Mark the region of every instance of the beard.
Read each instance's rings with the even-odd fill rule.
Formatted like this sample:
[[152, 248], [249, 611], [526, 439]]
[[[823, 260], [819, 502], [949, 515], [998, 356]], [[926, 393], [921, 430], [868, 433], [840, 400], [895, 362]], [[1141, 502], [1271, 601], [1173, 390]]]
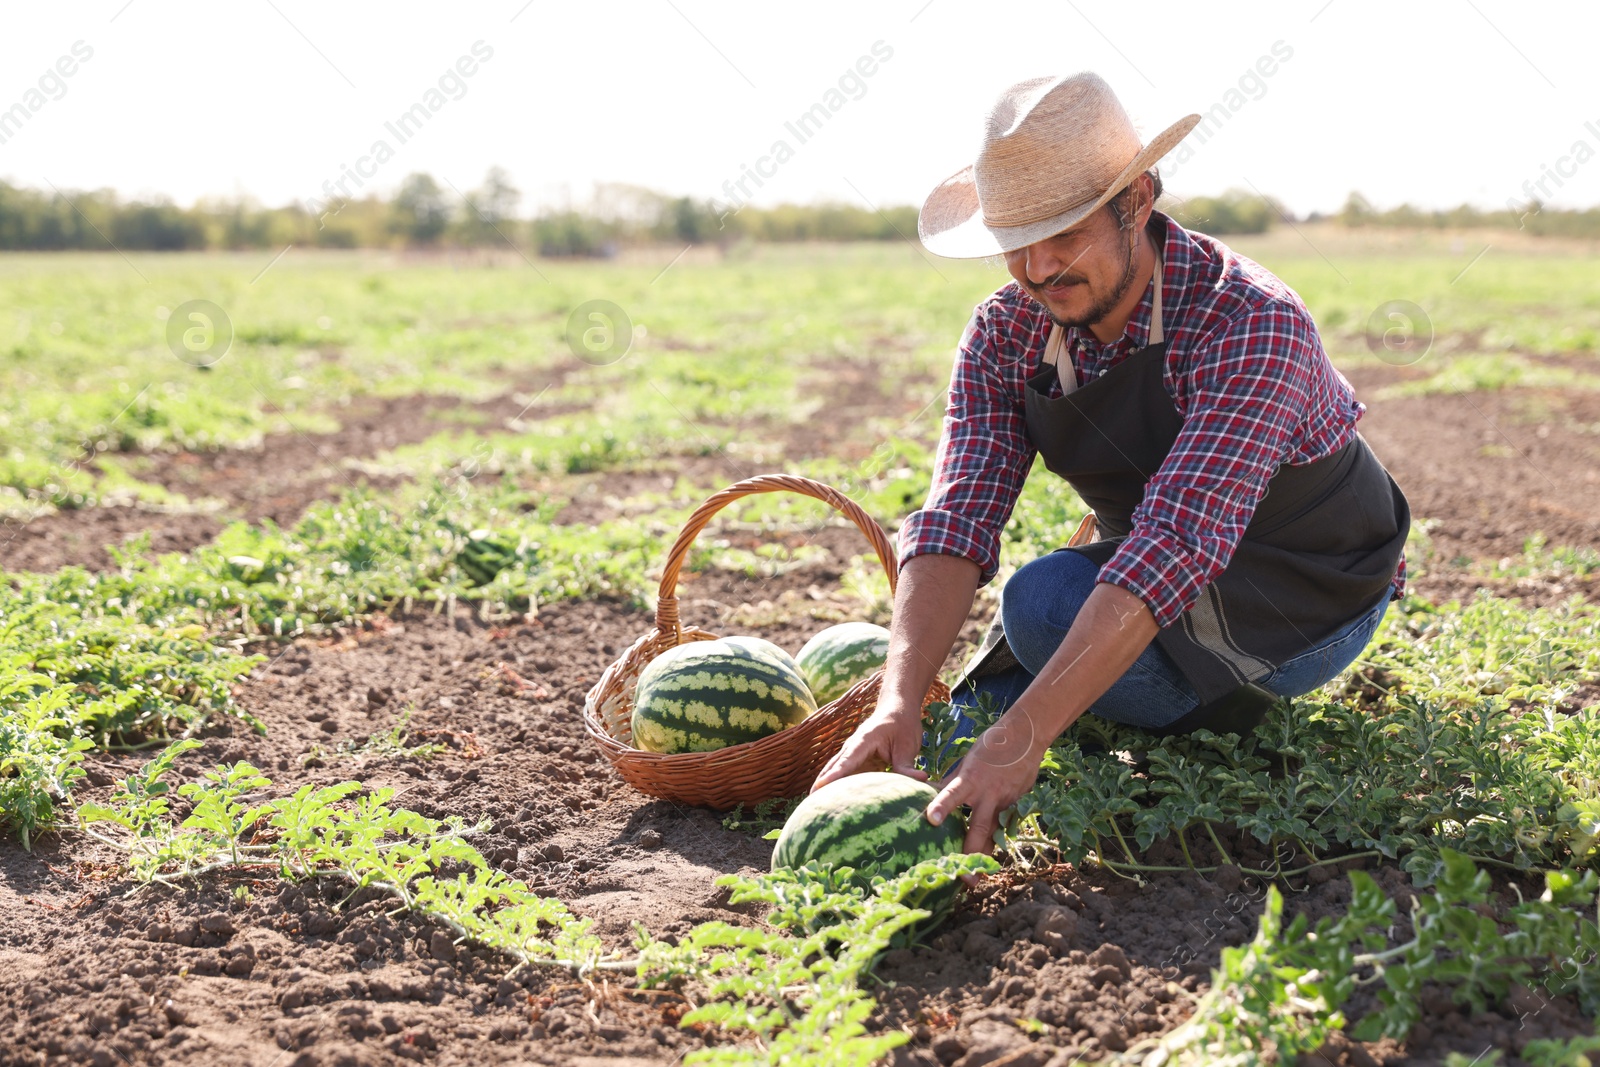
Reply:
[[1049, 286], [1066, 283], [1087, 283], [1087, 278], [1072, 275], [1070, 266], [1037, 286], [1030, 285], [1026, 287], [1030, 294], [1044, 308], [1052, 322], [1064, 328], [1070, 327], [1085, 328], [1105, 319], [1127, 294], [1137, 271], [1137, 255], [1138, 233], [1136, 229], [1132, 239], [1124, 245], [1124, 260], [1120, 277], [1105, 292], [1095, 295], [1090, 307], [1082, 314], [1068, 318], [1059, 316], [1050, 308], [1044, 297], [1044, 290]]

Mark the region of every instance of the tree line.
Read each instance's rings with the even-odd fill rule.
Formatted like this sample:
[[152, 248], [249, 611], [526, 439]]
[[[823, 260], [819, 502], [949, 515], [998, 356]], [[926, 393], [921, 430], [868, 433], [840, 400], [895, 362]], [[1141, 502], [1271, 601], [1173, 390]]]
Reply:
[[1600, 238], [1600, 206], [1584, 209], [1553, 209], [1537, 199], [1509, 203], [1504, 210], [1484, 210], [1465, 205], [1449, 210], [1424, 211], [1407, 204], [1385, 210], [1377, 209], [1358, 193], [1352, 192], [1340, 212], [1331, 217], [1349, 227], [1384, 227], [1409, 229], [1490, 228], [1518, 229], [1535, 236], [1554, 236], [1580, 238]]
[[[265, 249], [294, 245], [333, 248], [511, 247], [543, 256], [608, 256], [623, 247], [638, 244], [896, 240], [915, 240], [917, 208], [905, 205], [874, 209], [840, 202], [731, 209], [712, 200], [670, 196], [639, 186], [601, 183], [584, 203], [542, 208], [530, 217], [518, 213], [522, 196], [503, 169], [493, 168], [478, 187], [461, 195], [424, 172], [408, 176], [393, 195], [337, 200], [315, 212], [298, 203], [269, 208], [247, 199], [203, 199], [187, 209], [165, 200], [123, 200], [110, 190], [78, 192], [44, 191], [0, 183], [0, 250], [119, 250], [157, 251]], [[1524, 211], [1493, 211], [1464, 206], [1448, 211], [1425, 212], [1406, 205], [1381, 212], [1354, 193], [1340, 213], [1325, 217], [1349, 226], [1510, 227], [1541, 235], [1600, 236], [1600, 210], [1551, 210], [1531, 201]], [[1261, 233], [1290, 214], [1276, 201], [1237, 189], [1213, 197], [1165, 198], [1161, 206], [1187, 227], [1216, 235]]]
[[513, 247], [545, 256], [606, 256], [627, 245], [680, 242], [914, 240], [917, 210], [903, 205], [878, 211], [841, 203], [727, 209], [710, 200], [669, 196], [641, 187], [602, 183], [584, 203], [541, 209], [530, 218], [518, 214], [521, 195], [504, 171], [495, 167], [478, 187], [461, 195], [424, 172], [407, 176], [393, 195], [338, 199], [314, 211], [299, 203], [267, 208], [248, 199], [203, 199], [187, 209], [168, 201], [125, 201], [110, 190], [77, 192], [43, 191], [0, 183], [0, 250], [123, 250], [156, 251], [265, 249], [289, 245], [343, 248]]

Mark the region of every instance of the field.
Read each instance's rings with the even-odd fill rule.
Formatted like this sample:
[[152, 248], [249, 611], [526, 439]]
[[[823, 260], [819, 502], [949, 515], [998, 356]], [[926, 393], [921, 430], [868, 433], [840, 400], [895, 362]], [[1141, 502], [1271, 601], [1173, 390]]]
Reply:
[[[1368, 410], [1362, 429], [1412, 501], [1411, 592], [1347, 676], [1274, 716], [1253, 738], [1146, 739], [1085, 721], [1064, 737], [1009, 825], [999, 864], [943, 927], [912, 940], [918, 885], [894, 882], [869, 893], [814, 878], [765, 876], [780, 810], [713, 812], [646, 798], [623, 784], [582, 731], [583, 697], [609, 663], [648, 629], [666, 550], [696, 503], [734, 480], [776, 470], [838, 486], [892, 532], [926, 493], [951, 351], [974, 304], [1006, 278], [995, 264], [937, 261], [899, 244], [637, 251], [610, 262], [527, 261], [511, 254], [0, 257], [0, 658], [0, 1064], [734, 1063], [1061, 1064], [1073, 1063], [1581, 1064], [1600, 1002], [1597, 849], [1600, 838], [1600, 297], [1592, 286], [1598, 247], [1493, 234], [1375, 234], [1307, 227], [1234, 242], [1298, 289]], [[812, 501], [772, 494], [727, 509], [696, 543], [678, 590], [684, 621], [797, 647], [833, 621], [889, 621], [889, 585], [859, 532]], [[1083, 505], [1038, 470], [1006, 535], [1004, 573], [1064, 541]], [[1372, 349], [1369, 321], [1389, 301], [1407, 301], [1417, 344]], [[223, 309], [233, 336], [224, 354], [180, 318], [195, 299]], [[999, 582], [984, 591], [963, 636], [979, 636]], [[611, 318], [569, 320], [589, 300]]]

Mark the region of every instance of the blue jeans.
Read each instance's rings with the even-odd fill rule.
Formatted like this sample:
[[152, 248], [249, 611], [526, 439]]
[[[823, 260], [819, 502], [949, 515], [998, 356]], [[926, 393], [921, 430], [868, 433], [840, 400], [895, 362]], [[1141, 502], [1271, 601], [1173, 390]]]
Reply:
[[[1077, 552], [1057, 551], [1026, 564], [1011, 577], [1002, 591], [1000, 613], [1009, 645], [1021, 665], [979, 680], [957, 692], [951, 703], [958, 707], [972, 707], [978, 693], [989, 693], [1003, 709], [1013, 704], [1053, 656], [1095, 586], [1099, 567]], [[1169, 725], [1199, 706], [1198, 695], [1168, 654], [1153, 640], [1123, 675], [1087, 710], [1108, 719], [1140, 728], [1158, 729]], [[1380, 624], [1389, 603], [1387, 592], [1380, 602], [1341, 628], [1322, 644], [1283, 663], [1257, 682], [1280, 697], [1301, 696], [1336, 678], [1363, 651]]]

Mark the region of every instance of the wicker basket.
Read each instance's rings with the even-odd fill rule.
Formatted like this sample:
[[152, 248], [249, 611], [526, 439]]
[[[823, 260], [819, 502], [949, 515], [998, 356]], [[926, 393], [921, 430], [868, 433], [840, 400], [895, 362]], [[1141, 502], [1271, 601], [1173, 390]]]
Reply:
[[[626, 782], [647, 795], [722, 810], [807, 793], [816, 775], [875, 706], [883, 676], [881, 669], [799, 724], [755, 741], [708, 752], [677, 754], [652, 753], [632, 747], [631, 720], [636, 683], [641, 670], [662, 651], [686, 642], [716, 639], [719, 635], [680, 623], [676, 590], [681, 568], [695, 539], [716, 513], [737, 499], [758, 493], [793, 492], [819, 499], [844, 514], [868, 538], [894, 590], [898, 570], [887, 535], [859, 506], [829, 486], [797, 475], [761, 475], [736, 483], [706, 500], [692, 515], [670, 551], [660, 585], [655, 628], [640, 638], [606, 669], [587, 695], [583, 716], [585, 728]], [[936, 681], [924, 702], [949, 699], [948, 688]]]

